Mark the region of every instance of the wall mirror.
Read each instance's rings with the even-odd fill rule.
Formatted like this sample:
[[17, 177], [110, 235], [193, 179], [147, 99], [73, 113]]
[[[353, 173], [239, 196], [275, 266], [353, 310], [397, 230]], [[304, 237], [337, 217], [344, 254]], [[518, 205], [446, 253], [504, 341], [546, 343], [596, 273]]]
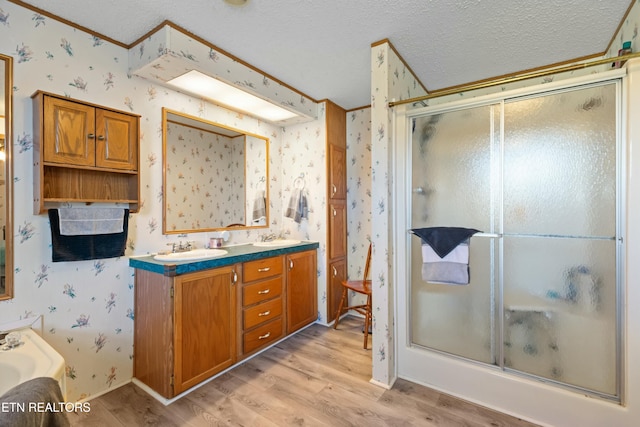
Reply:
[[268, 161], [269, 142], [268, 138], [163, 108], [163, 198], [164, 202], [163, 233], [170, 234], [267, 227], [269, 210]]
[[12, 195], [13, 185], [12, 144], [12, 90], [13, 86], [12, 79], [13, 61], [12, 57], [0, 54], [0, 74], [3, 83], [0, 88], [0, 224], [1, 228], [0, 253], [0, 300], [12, 298], [13, 294], [13, 219], [12, 210], [13, 200]]

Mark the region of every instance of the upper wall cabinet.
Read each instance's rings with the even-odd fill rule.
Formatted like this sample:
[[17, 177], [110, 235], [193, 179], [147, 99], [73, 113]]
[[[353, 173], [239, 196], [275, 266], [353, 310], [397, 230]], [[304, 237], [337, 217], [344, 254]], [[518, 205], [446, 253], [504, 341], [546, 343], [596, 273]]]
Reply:
[[44, 128], [43, 141], [44, 161], [69, 165], [91, 166], [137, 171], [138, 117], [43, 94], [38, 94], [44, 100]]
[[138, 210], [139, 194], [138, 162], [139, 152], [139, 116], [39, 91], [32, 95], [34, 114], [34, 214], [45, 212], [45, 202], [128, 203], [131, 213]]

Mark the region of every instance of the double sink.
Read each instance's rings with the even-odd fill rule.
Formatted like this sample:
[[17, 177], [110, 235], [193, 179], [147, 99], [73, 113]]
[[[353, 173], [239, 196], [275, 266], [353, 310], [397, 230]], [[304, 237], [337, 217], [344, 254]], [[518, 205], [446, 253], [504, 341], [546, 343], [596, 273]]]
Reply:
[[[210, 259], [226, 255], [228, 252], [223, 249], [218, 249], [212, 248], [210, 249], [195, 249], [183, 252], [176, 252], [165, 254], [158, 254], [154, 256], [154, 260], [161, 261], [171, 262], [174, 261], [190, 261]], [[257, 247], [274, 248], [292, 245], [300, 243], [300, 240], [286, 239], [276, 239], [276, 240], [261, 242], [257, 242], [251, 243]]]

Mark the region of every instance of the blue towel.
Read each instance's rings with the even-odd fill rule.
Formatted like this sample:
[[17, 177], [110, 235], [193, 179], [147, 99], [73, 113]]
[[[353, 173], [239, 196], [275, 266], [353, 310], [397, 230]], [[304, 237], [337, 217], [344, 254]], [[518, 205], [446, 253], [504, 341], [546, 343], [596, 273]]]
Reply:
[[52, 248], [52, 262], [75, 261], [110, 258], [116, 258], [124, 255], [126, 247], [126, 243], [128, 228], [129, 209], [123, 209], [123, 231], [119, 233], [87, 235], [73, 235], [71, 236], [61, 235], [60, 228], [59, 218], [57, 209], [49, 209], [48, 212], [51, 228]]

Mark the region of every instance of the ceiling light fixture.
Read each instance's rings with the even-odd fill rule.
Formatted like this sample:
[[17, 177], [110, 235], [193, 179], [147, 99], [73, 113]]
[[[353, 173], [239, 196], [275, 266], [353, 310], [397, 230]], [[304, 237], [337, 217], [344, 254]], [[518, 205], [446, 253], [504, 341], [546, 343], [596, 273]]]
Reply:
[[268, 121], [276, 122], [288, 119], [299, 115], [288, 110], [212, 77], [195, 70], [192, 70], [186, 73], [168, 81], [166, 83], [182, 91], [201, 97], [206, 98], [216, 103], [245, 113], [249, 115], [256, 116]]
[[247, 0], [224, 0], [224, 2], [230, 5], [235, 6], [243, 6], [249, 1]]

